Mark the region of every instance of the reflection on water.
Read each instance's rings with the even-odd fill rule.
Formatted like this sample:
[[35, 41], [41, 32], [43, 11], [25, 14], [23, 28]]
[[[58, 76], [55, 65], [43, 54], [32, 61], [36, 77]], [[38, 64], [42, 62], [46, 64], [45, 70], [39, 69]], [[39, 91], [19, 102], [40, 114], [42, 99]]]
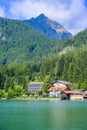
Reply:
[[72, 102], [70, 101], [30, 101], [9, 100], [5, 101], [0, 101], [0, 130], [86, 130], [87, 128], [87, 102], [81, 101]]

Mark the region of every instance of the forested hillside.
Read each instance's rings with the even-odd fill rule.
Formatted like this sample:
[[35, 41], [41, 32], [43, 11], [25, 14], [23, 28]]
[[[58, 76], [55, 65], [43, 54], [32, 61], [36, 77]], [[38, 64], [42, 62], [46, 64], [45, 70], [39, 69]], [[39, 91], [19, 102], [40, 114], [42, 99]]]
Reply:
[[[48, 38], [31, 27], [22, 22], [18, 20], [14, 20], [2, 18], [0, 18], [0, 63], [4, 64], [13, 63], [22, 63], [24, 62], [33, 60], [34, 61], [42, 60], [49, 56], [54, 55], [56, 51], [58, 52], [58, 43], [54, 41], [53, 41]], [[56, 48], [57, 46], [57, 49]]]
[[86, 50], [87, 46], [87, 30], [84, 31], [78, 34], [74, 37], [70, 39], [60, 40], [58, 41], [52, 40], [46, 37], [46, 36], [32, 28], [32, 27], [26, 24], [19, 20], [15, 20], [3, 18], [0, 18], [0, 63], [3, 64], [17, 64], [26, 62], [31, 61], [42, 61], [47, 58], [52, 57], [54, 57], [59, 54], [60, 55], [65, 53], [70, 52], [77, 50], [84, 51], [82, 50]]
[[31, 63], [22, 64], [11, 66], [6, 66], [0, 65], [0, 93], [1, 97], [6, 97], [6, 93], [9, 99], [9, 94], [11, 97], [15, 95], [13, 94], [14, 92], [16, 97], [20, 96], [25, 93], [26, 95], [27, 91], [27, 84], [31, 81], [41, 81], [48, 82], [48, 86], [46, 87], [50, 87], [49, 85], [50, 81], [52, 83], [57, 80], [63, 80], [68, 81], [72, 83], [75, 89], [82, 89], [87, 88], [87, 51], [82, 51], [84, 52], [77, 52], [73, 54], [73, 53], [68, 54], [64, 54], [64, 55], [53, 58], [48, 59], [42, 62], [34, 63], [33, 62]]

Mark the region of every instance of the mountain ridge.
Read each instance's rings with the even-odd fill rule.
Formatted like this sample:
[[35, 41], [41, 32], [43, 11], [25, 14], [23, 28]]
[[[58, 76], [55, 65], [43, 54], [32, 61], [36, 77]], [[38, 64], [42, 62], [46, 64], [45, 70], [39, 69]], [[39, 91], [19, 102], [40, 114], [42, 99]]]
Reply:
[[[0, 53], [0, 63], [4, 64], [15, 63], [21, 63], [29, 61], [38, 61], [43, 60], [48, 57], [52, 55], [54, 55], [55, 50], [58, 52], [55, 47], [55, 46], [59, 46], [58, 43], [53, 40], [50, 39], [43, 34], [39, 32], [30, 26], [23, 22], [19, 20], [16, 20], [4, 18], [0, 18], [0, 48], [1, 46]], [[55, 49], [53, 49], [54, 47]]]
[[43, 33], [48, 36], [48, 37], [53, 39], [58, 40], [66, 38], [68, 38], [72, 37], [72, 34], [67, 31], [63, 26], [54, 20], [49, 19], [48, 17], [43, 14], [41, 14], [35, 18], [33, 16], [31, 19], [27, 20], [23, 20], [23, 21], [37, 30]]

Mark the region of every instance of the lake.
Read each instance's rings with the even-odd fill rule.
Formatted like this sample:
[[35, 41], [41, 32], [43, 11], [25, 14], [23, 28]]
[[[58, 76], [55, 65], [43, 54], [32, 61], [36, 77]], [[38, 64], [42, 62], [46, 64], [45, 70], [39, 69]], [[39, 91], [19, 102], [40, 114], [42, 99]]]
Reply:
[[1, 100], [0, 103], [0, 130], [87, 130], [87, 101], [57, 101], [43, 100], [45, 101], [39, 100]]

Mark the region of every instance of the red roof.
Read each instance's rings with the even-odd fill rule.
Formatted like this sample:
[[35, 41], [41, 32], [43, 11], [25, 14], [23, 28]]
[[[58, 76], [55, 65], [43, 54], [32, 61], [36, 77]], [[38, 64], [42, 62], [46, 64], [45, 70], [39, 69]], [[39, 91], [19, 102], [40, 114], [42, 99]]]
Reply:
[[57, 92], [58, 88], [56, 85], [55, 87], [51, 87], [47, 90], [50, 91], [56, 90]]
[[57, 90], [62, 91], [63, 91], [67, 89], [67, 87], [65, 86], [53, 86], [55, 87], [51, 87], [47, 90], [50, 91], [54, 91], [52, 90], [57, 91], [59, 91]]
[[63, 91], [67, 94], [73, 94], [75, 92], [72, 90]]

